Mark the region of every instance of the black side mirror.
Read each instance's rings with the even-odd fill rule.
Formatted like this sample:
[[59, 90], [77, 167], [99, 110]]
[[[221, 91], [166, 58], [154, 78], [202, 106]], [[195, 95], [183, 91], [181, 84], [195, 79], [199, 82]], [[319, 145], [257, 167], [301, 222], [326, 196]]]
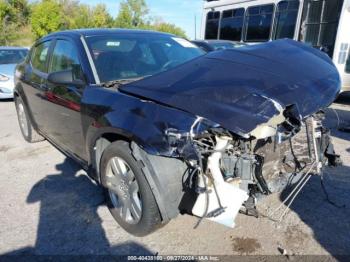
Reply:
[[54, 72], [49, 74], [48, 77], [48, 81], [55, 84], [68, 85], [84, 85], [86, 84], [84, 80], [76, 79], [75, 80], [73, 70], [63, 70], [65, 71]]

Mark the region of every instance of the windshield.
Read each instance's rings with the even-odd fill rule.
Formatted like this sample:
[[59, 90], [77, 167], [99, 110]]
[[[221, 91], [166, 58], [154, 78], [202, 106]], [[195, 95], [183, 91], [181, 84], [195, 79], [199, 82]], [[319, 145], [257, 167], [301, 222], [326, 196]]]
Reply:
[[122, 34], [99, 36], [95, 36], [87, 37], [86, 40], [93, 58], [97, 72], [102, 83], [122, 79], [136, 79], [156, 74], [170, 69], [204, 54], [205, 52], [190, 42], [184, 39], [165, 35], [151, 34], [142, 34]]
[[0, 49], [0, 64], [17, 64], [23, 61], [24, 61], [25, 58], [28, 52], [28, 51], [24, 49], [22, 50], [13, 50], [9, 49], [3, 50], [5, 49]]

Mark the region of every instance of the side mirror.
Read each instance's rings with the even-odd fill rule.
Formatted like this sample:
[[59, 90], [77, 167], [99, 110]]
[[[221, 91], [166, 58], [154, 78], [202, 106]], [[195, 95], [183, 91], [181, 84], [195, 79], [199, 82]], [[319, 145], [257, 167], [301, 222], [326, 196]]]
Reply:
[[78, 79], [74, 79], [73, 72], [73, 70], [63, 70], [65, 71], [54, 72], [49, 74], [48, 77], [48, 81], [55, 84], [66, 85], [84, 85], [86, 84], [85, 81]]

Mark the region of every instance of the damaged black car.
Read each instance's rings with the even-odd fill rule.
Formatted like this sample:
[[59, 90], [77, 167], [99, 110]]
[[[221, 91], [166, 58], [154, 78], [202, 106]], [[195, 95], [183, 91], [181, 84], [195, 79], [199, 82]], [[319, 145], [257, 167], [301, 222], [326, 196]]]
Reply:
[[296, 175], [320, 174], [325, 165], [336, 165], [339, 161], [333, 149], [328, 130], [322, 126], [323, 110], [334, 101], [340, 90], [340, 79], [337, 70], [330, 59], [322, 52], [292, 40], [282, 40], [236, 49], [216, 51], [207, 54], [187, 40], [172, 35], [147, 31], [106, 29], [100, 30], [74, 30], [51, 34], [36, 42], [26, 60], [16, 68], [15, 101], [19, 123], [23, 136], [29, 142], [37, 142], [46, 139], [65, 154], [79, 162], [93, 179], [105, 189], [109, 209], [116, 221], [129, 233], [140, 236], [149, 234], [181, 213], [197, 216], [199, 222], [204, 218], [231, 227], [235, 227], [235, 217], [240, 212], [257, 216], [256, 200], [263, 196], [282, 191]]

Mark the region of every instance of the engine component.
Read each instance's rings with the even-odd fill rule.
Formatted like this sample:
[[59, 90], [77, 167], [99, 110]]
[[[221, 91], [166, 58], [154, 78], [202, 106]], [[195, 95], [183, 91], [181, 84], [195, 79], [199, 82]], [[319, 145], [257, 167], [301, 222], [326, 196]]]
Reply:
[[[230, 139], [229, 137], [224, 137], [222, 138], [216, 137], [217, 143], [215, 147], [215, 151], [208, 157], [208, 172], [199, 179], [199, 187], [207, 186], [205, 192], [199, 193], [198, 197], [192, 210], [193, 215], [202, 216], [216, 222], [232, 228], [235, 226], [235, 218], [239, 211], [244, 201], [246, 201], [249, 197], [248, 193], [240, 188], [225, 181], [220, 168], [220, 160], [222, 156], [222, 152], [226, 149]], [[204, 178], [204, 181], [200, 180]]]

